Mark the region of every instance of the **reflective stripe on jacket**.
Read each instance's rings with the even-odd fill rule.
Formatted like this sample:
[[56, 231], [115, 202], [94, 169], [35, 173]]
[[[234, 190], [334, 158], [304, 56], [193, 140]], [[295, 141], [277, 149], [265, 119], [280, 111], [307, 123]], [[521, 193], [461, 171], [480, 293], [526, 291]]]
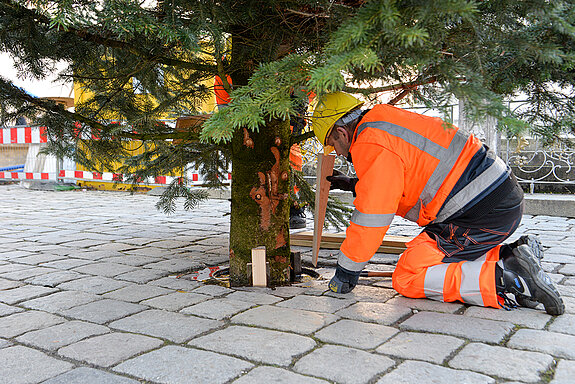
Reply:
[[[366, 114], [358, 125], [350, 149], [355, 169], [359, 180], [356, 186], [355, 208], [341, 249], [340, 264], [350, 270], [360, 270], [376, 252], [395, 214], [424, 226], [434, 221], [439, 215], [441, 220], [445, 219], [442, 208], [448, 196], [476, 152], [482, 147], [482, 143], [473, 136], [445, 123], [441, 119], [425, 116], [387, 105], [377, 105]], [[482, 178], [470, 188], [465, 188], [450, 199], [457, 204], [445, 204], [450, 212], [470, 202], [506, 172], [506, 167], [495, 161], [496, 166], [488, 168]]]

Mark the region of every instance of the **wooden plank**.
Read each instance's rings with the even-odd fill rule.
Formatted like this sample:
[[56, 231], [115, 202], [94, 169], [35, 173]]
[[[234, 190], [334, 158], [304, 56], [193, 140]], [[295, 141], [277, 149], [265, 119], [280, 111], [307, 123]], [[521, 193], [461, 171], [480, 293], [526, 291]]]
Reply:
[[252, 285], [258, 287], [267, 287], [266, 258], [266, 250], [265, 245], [261, 247], [253, 248], [252, 251], [252, 278], [253, 282]]
[[312, 264], [317, 267], [317, 263], [326, 211], [330, 187], [331, 183], [325, 179], [326, 177], [332, 175], [335, 159], [335, 155], [327, 155], [320, 153], [318, 155], [316, 181], [315, 209], [314, 212], [314, 226], [312, 250]]
[[[382, 242], [382, 247], [395, 248], [402, 251], [406, 249], [406, 243], [412, 240], [414, 238], [408, 236], [386, 235]], [[307, 246], [311, 245], [303, 245], [314, 239], [312, 231], [302, 231], [290, 235], [290, 243], [294, 245]], [[345, 232], [340, 232], [338, 233], [330, 233], [322, 234], [321, 241], [321, 245], [323, 248], [323, 244], [338, 244], [338, 249], [345, 238]], [[324, 247], [330, 249], [332, 248]]]
[[[406, 248], [405, 247], [385, 246], [381, 245], [376, 252], [380, 253], [399, 254], [404, 252]], [[312, 240], [301, 240], [290, 238], [290, 244], [294, 246], [312, 247]], [[342, 243], [338, 242], [323, 242], [323, 240], [320, 244], [320, 249], [339, 249]]]

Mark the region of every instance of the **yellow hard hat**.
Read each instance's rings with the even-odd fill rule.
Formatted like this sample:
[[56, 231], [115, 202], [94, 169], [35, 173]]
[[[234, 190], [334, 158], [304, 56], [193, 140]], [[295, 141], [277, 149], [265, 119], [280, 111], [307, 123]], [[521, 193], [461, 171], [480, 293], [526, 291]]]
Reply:
[[[316, 105], [311, 119], [312, 127], [316, 136], [322, 145], [326, 145], [325, 141], [334, 125], [337, 120], [338, 120], [349, 112], [363, 104], [364, 103], [348, 93], [340, 92], [336, 92], [323, 95], [318, 101]], [[334, 148], [329, 147], [325, 147], [325, 152], [328, 153]]]

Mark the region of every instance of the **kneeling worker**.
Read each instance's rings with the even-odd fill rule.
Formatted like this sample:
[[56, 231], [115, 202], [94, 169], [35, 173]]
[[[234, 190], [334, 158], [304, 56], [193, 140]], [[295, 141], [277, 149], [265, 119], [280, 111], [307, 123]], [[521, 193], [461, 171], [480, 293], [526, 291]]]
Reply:
[[[475, 137], [437, 118], [425, 116], [383, 104], [368, 110], [360, 109], [363, 103], [348, 93], [339, 92], [324, 95], [316, 106], [312, 119], [314, 133], [328, 152], [332, 150], [352, 161], [358, 178], [354, 179], [335, 174], [329, 177], [333, 187], [353, 191], [356, 196], [350, 224], [340, 250], [336, 272], [329, 284], [330, 290], [340, 293], [350, 292], [356, 285], [361, 271], [378, 249], [395, 214], [422, 225], [423, 231], [410, 242], [398, 262], [392, 277], [393, 287], [402, 295], [413, 298], [426, 298], [448, 302], [456, 301], [476, 305], [499, 308], [519, 305], [532, 308], [541, 302], [550, 315], [561, 315], [564, 311], [564, 303], [550, 279], [541, 269], [542, 246], [535, 236], [523, 236], [512, 244], [501, 244], [518, 228], [523, 212], [523, 193], [509, 167]], [[508, 294], [514, 295], [515, 301]]]

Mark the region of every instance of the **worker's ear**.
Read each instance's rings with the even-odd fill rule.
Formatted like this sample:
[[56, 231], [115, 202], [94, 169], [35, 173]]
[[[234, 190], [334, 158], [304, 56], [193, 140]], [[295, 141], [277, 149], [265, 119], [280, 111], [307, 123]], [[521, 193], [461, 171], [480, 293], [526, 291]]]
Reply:
[[336, 126], [335, 128], [337, 131], [340, 137], [342, 137], [346, 142], [350, 142], [350, 135], [346, 128], [341, 126]]

